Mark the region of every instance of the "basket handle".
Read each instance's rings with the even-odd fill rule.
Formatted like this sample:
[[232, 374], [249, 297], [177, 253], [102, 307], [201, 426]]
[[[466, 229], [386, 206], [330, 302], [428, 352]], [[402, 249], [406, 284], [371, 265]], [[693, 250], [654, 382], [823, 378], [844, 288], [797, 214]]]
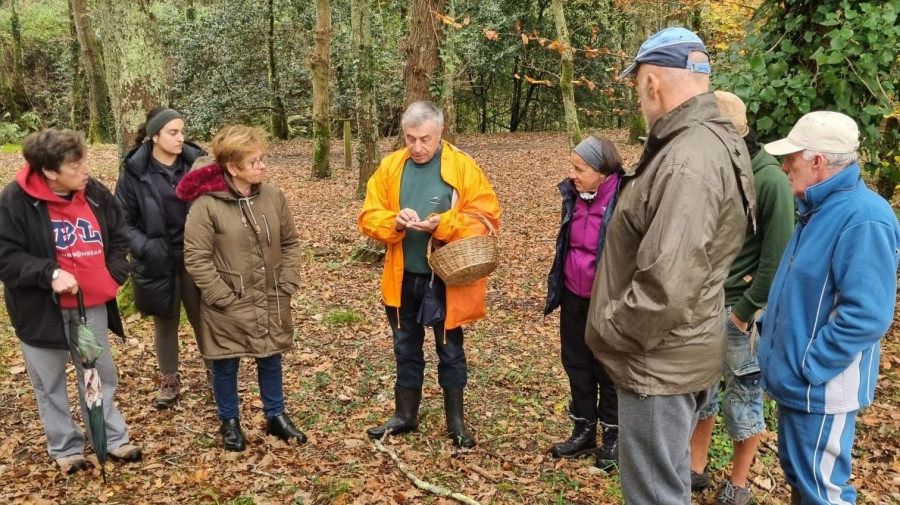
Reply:
[[426, 248], [426, 261], [429, 265], [430, 267], [430, 259], [432, 254], [433, 246], [433, 235], [430, 235], [429, 238]]
[[[478, 219], [485, 225], [489, 232], [489, 236], [496, 235], [496, 231], [490, 222], [483, 216], [479, 214], [465, 213], [464, 214]], [[433, 242], [434, 238], [432, 233], [429, 238], [426, 248], [426, 260], [429, 264], [433, 248]]]
[[496, 235], [495, 229], [490, 222], [483, 215], [477, 214], [472, 214], [466, 213], [466, 214], [477, 218], [483, 222], [487, 228], [489, 232], [489, 236]]

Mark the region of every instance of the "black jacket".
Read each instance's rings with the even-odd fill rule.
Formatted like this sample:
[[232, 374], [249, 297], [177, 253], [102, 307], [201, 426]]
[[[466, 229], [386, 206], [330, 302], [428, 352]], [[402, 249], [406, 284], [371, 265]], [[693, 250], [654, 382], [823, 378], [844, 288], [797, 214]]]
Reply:
[[[133, 264], [132, 275], [135, 307], [145, 314], [171, 318], [177, 314], [174, 302], [174, 259], [169, 240], [160, 196], [150, 177], [148, 170], [152, 154], [152, 142], [145, 142], [129, 151], [124, 160], [124, 168], [117, 183], [116, 198], [124, 211]], [[197, 158], [207, 154], [200, 147], [189, 142], [184, 142], [181, 157], [189, 168]]]
[[[11, 182], [0, 195], [0, 279], [3, 283], [6, 307], [18, 338], [33, 347], [67, 349], [62, 312], [51, 286], [53, 270], [59, 268], [47, 203], [31, 196], [16, 182]], [[85, 196], [97, 218], [103, 240], [107, 269], [114, 280], [121, 285], [126, 281], [129, 271], [127, 258], [128, 246], [124, 218], [110, 191], [100, 182], [90, 178], [85, 190]], [[116, 302], [114, 298], [106, 304], [109, 329], [124, 339], [124, 331]]]
[[[558, 184], [558, 189], [562, 197], [561, 225], [557, 236], [555, 256], [547, 281], [548, 288], [544, 311], [546, 317], [559, 306], [564, 285], [564, 268], [569, 246], [569, 229], [574, 212], [576, 199], [578, 194], [570, 178], [566, 178]], [[603, 221], [602, 229], [598, 240], [597, 255], [598, 261], [603, 249], [608, 219], [616, 203], [618, 192], [618, 187], [609, 202]]]

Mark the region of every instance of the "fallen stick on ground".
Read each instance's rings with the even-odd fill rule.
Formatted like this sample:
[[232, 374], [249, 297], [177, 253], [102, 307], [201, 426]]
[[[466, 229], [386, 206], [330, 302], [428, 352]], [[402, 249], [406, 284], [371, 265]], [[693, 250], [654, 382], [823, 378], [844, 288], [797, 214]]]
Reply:
[[396, 454], [392, 451], [384, 446], [382, 442], [389, 432], [380, 440], [374, 440], [374, 444], [379, 451], [390, 456], [393, 461], [399, 470], [420, 489], [442, 497], [447, 497], [468, 505], [480, 505], [478, 502], [465, 495], [440, 486], [429, 483], [420, 479], [407, 470], [405, 466]]

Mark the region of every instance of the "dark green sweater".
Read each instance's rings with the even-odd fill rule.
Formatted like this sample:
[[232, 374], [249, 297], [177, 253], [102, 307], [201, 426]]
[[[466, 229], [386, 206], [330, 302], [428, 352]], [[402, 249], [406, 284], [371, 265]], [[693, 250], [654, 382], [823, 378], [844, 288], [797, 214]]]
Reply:
[[734, 262], [725, 283], [725, 304], [732, 307], [733, 313], [742, 321], [750, 321], [756, 311], [765, 305], [773, 278], [785, 248], [792, 234], [794, 226], [794, 203], [789, 181], [781, 169], [777, 160], [760, 148], [758, 153], [752, 158], [752, 166], [757, 203], [757, 233], [746, 238], [742, 248]]
[[[438, 149], [432, 159], [423, 164], [418, 164], [409, 159], [405, 163], [401, 177], [400, 192], [400, 209], [410, 208], [415, 210], [421, 221], [433, 213], [443, 213], [450, 209], [453, 188], [444, 181], [441, 176], [441, 155], [442, 149]], [[402, 244], [405, 271], [426, 274], [431, 273], [431, 269], [427, 262], [426, 255], [427, 244], [431, 234], [407, 228]]]

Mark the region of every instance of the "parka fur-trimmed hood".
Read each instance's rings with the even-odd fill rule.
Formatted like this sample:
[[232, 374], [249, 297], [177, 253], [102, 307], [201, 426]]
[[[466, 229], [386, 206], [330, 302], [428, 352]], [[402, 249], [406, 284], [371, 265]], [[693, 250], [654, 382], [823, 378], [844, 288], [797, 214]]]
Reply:
[[188, 202], [192, 202], [201, 195], [213, 192], [229, 192], [229, 188], [225, 178], [225, 173], [221, 166], [217, 164], [211, 156], [206, 156], [197, 159], [194, 166], [190, 172], [184, 176], [176, 188], [176, 196], [183, 201]]

